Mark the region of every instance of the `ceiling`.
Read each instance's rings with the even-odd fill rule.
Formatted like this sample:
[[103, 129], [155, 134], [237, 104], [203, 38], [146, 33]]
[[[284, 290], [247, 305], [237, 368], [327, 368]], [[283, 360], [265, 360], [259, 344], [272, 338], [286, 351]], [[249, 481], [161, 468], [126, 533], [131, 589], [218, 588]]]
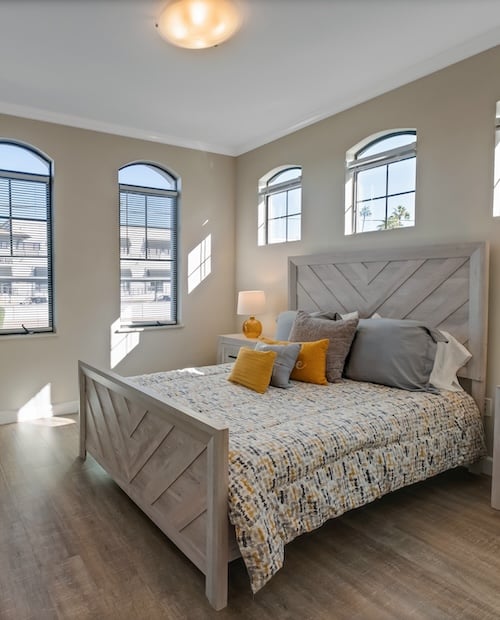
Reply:
[[166, 0], [1, 0], [0, 11], [0, 112], [232, 155], [238, 155], [309, 124], [500, 43], [500, 0], [237, 0], [244, 13], [243, 27], [232, 40], [209, 50], [185, 50], [168, 45], [155, 31], [155, 22]]

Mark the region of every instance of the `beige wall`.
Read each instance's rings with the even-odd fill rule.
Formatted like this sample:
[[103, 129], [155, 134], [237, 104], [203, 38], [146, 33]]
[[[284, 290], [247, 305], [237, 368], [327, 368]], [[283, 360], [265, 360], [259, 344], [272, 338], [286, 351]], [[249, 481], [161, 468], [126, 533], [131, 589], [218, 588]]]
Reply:
[[[143, 160], [157, 163], [180, 175], [182, 183], [180, 214], [180, 299], [183, 328], [144, 331], [129, 338], [129, 344], [138, 343], [115, 369], [120, 374], [132, 374], [196, 364], [216, 363], [216, 334], [226, 332], [234, 319], [234, 192], [235, 158], [63, 126], [0, 115], [0, 137], [26, 142], [46, 153], [55, 163], [54, 188], [54, 254], [56, 335], [46, 336], [2, 337], [0, 343], [0, 412], [19, 409], [49, 383], [52, 404], [77, 400], [77, 360], [82, 359], [104, 368], [110, 368], [111, 348], [121, 337], [111, 336], [111, 326], [119, 315], [118, 193], [117, 170], [130, 161]], [[188, 295], [186, 281], [187, 254], [208, 235], [212, 234], [212, 274]]]
[[[56, 335], [4, 338], [0, 342], [0, 412], [20, 408], [45, 386], [50, 385], [52, 403], [61, 403], [77, 399], [76, 362], [79, 358], [102, 367], [110, 367], [111, 326], [119, 314], [118, 219], [117, 169], [135, 159], [153, 161], [179, 174], [182, 180], [180, 236], [182, 328], [140, 332], [137, 344], [114, 370], [124, 375], [215, 362], [216, 334], [239, 329], [240, 318], [234, 315], [236, 290], [263, 288], [268, 296], [268, 313], [263, 320], [266, 333], [273, 333], [275, 315], [287, 306], [287, 256], [337, 249], [425, 244], [488, 239], [491, 243], [491, 267], [488, 396], [500, 379], [500, 336], [497, 318], [500, 314], [500, 219], [492, 218], [492, 197], [495, 102], [500, 99], [500, 48], [496, 48], [334, 116], [239, 157], [235, 158], [0, 115], [0, 137], [24, 141], [43, 151], [55, 161], [54, 207], [55, 237]], [[418, 132], [417, 195], [416, 228], [344, 237], [344, 163], [346, 150], [370, 134], [397, 127], [415, 127]], [[257, 248], [257, 181], [268, 170], [287, 163], [303, 165], [303, 233], [301, 242]], [[212, 234], [212, 274], [188, 296], [185, 271], [188, 252], [208, 234]]]
[[[237, 289], [263, 288], [267, 292], [269, 313], [264, 319], [264, 330], [272, 334], [274, 316], [287, 306], [287, 256], [350, 248], [397, 247], [445, 242], [487, 240], [491, 243], [490, 313], [487, 394], [493, 396], [495, 386], [500, 380], [500, 219], [492, 217], [492, 205], [495, 104], [500, 97], [500, 47], [491, 50], [357, 106], [239, 157], [237, 161], [236, 280]], [[345, 154], [348, 149], [365, 137], [383, 130], [402, 127], [418, 129], [416, 228], [344, 236], [344, 210]], [[257, 248], [257, 184], [260, 177], [271, 169], [289, 162], [303, 166], [303, 229], [301, 242]]]

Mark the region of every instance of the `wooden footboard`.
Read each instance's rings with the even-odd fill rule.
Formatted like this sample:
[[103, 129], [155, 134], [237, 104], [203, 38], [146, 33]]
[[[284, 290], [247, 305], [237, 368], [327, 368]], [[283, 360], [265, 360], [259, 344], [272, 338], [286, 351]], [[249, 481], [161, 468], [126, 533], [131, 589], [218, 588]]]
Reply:
[[111, 372], [104, 372], [79, 361], [80, 409], [80, 457], [85, 458], [87, 450], [129, 496], [206, 576], [206, 595], [214, 609], [220, 609], [227, 605], [228, 544], [229, 525], [227, 513], [228, 459], [228, 430], [187, 409], [163, 402], [145, 389], [136, 387], [129, 381]]

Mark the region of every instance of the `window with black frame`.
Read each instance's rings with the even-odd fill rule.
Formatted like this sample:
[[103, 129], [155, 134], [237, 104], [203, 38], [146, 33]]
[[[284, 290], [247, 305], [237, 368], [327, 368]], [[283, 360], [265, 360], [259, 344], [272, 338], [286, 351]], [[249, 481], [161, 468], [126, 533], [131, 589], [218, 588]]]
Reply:
[[297, 166], [289, 166], [270, 173], [262, 178], [259, 183], [258, 241], [258, 245], [263, 245], [297, 241], [301, 239], [302, 189], [302, 168]]
[[405, 130], [380, 135], [366, 143], [347, 158], [346, 171], [346, 234], [411, 227], [415, 225], [416, 163], [416, 130]]
[[53, 331], [52, 220], [51, 186], [53, 173], [51, 160], [33, 147], [16, 142], [0, 140], [0, 334], [31, 334]]
[[177, 215], [179, 192], [179, 181], [174, 175], [157, 165], [148, 163], [134, 163], [119, 169], [120, 219], [120, 325], [125, 328], [171, 325], [177, 324]]

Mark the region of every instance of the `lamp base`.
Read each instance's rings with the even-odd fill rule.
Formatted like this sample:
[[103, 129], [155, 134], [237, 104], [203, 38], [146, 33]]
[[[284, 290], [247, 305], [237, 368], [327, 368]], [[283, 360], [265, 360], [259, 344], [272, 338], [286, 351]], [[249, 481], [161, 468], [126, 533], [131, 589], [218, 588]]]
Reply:
[[242, 331], [244, 335], [248, 338], [257, 338], [261, 335], [262, 331], [262, 323], [253, 316], [248, 318], [250, 319], [245, 320], [242, 326]]

